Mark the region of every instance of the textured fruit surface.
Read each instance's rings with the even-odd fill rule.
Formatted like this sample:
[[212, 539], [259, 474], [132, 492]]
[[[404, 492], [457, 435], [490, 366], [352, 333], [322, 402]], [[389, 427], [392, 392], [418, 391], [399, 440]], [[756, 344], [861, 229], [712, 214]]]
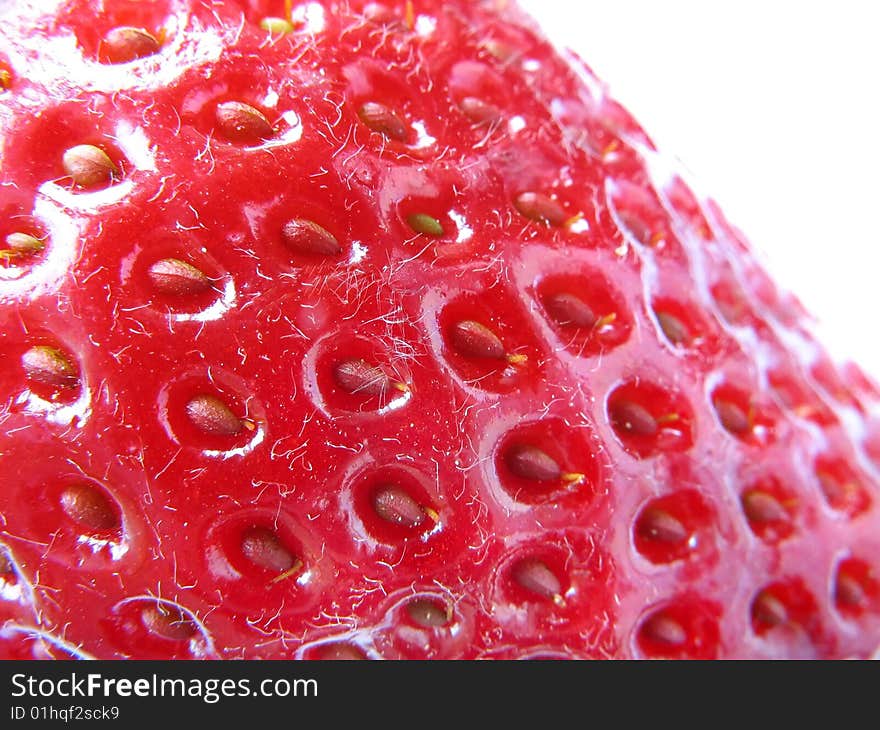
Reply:
[[880, 392], [857, 368], [838, 368], [815, 340], [800, 304], [771, 283], [740, 233], [691, 186], [579, 60], [557, 51], [507, 2], [339, 2], [73, 0], [15, 4], [5, 15], [0, 71], [0, 655], [7, 657], [262, 658], [593, 658], [866, 657], [880, 645]]

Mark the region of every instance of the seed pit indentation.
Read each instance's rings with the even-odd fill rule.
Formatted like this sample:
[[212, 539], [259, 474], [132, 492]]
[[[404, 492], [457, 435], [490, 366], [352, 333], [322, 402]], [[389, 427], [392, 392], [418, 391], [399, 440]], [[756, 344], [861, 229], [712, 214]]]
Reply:
[[658, 251], [664, 250], [674, 239], [669, 218], [661, 203], [654, 192], [650, 189], [625, 180], [618, 180], [611, 184], [608, 198], [612, 209], [623, 232], [636, 241], [640, 246]]
[[495, 449], [495, 471], [499, 484], [510, 497], [518, 503], [531, 505], [550, 504], [573, 504], [590, 501], [599, 480], [599, 465], [584, 429], [574, 428], [561, 418], [543, 418], [515, 426], [501, 436]]
[[372, 538], [386, 544], [397, 545], [410, 540], [424, 540], [429, 538], [432, 532], [441, 527], [441, 520], [436, 501], [424, 484], [420, 474], [409, 469], [391, 465], [374, 467], [355, 477], [351, 489], [351, 498], [355, 512], [363, 527]]
[[750, 485], [741, 495], [742, 508], [750, 527], [757, 537], [770, 544], [775, 544], [790, 537], [795, 532], [795, 517], [799, 501], [790, 490], [786, 489], [778, 479], [772, 476], [763, 478]]
[[[512, 293], [501, 287], [493, 287], [477, 294], [462, 292], [435, 313], [429, 314], [429, 326], [438, 334], [435, 342], [438, 356], [450, 367], [464, 386], [486, 392], [507, 392], [534, 381], [539, 375], [541, 361], [536, 356], [540, 347], [535, 336], [531, 317], [515, 302]], [[448, 300], [448, 293], [442, 296]]]
[[649, 612], [642, 620], [636, 632], [636, 644], [645, 657], [653, 659], [696, 659], [707, 660], [716, 658], [720, 650], [720, 632], [718, 624], [719, 608], [714, 604], [694, 597], [681, 597]]
[[626, 342], [632, 330], [631, 316], [618, 292], [598, 270], [577, 275], [557, 274], [544, 277], [536, 285], [537, 301], [546, 320], [555, 332], [561, 345], [568, 351], [581, 356], [589, 356], [608, 352]]
[[835, 606], [842, 615], [850, 619], [858, 619], [868, 613], [875, 614], [880, 613], [880, 582], [874, 569], [868, 562], [857, 557], [849, 556], [839, 563], [836, 570], [833, 591], [833, 598]]
[[856, 468], [851, 465], [847, 459], [830, 454], [826, 454], [819, 457], [815, 463], [815, 474], [822, 493], [827, 503], [832, 509], [845, 515], [850, 518], [854, 518], [871, 508], [872, 499], [863, 479]]
[[688, 558], [708, 546], [715, 515], [698, 491], [687, 489], [653, 499], [643, 506], [636, 518], [633, 529], [633, 540], [637, 551], [654, 564], [665, 564]]
[[767, 585], [755, 594], [751, 607], [751, 625], [756, 634], [763, 637], [780, 630], [787, 634], [805, 634], [814, 639], [820, 630], [817, 603], [801, 578], [787, 578]]
[[629, 451], [642, 458], [669, 451], [683, 451], [689, 449], [693, 442], [691, 409], [683, 397], [656, 384], [641, 380], [633, 380], [618, 386], [610, 395], [607, 402], [607, 413], [609, 422], [621, 443]]

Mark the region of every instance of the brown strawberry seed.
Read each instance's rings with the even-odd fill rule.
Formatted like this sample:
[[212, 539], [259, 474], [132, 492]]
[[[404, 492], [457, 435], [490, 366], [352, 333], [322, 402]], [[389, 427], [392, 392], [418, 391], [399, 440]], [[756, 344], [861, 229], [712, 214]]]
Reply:
[[84, 527], [93, 533], [100, 533], [118, 530], [120, 526], [119, 518], [109, 499], [96, 487], [86, 484], [74, 484], [64, 489], [60, 496], [60, 504], [63, 511], [70, 519]]
[[99, 186], [112, 181], [119, 171], [117, 167], [107, 154], [101, 148], [88, 144], [82, 144], [70, 148], [64, 152], [62, 159], [64, 170], [70, 177], [75, 185], [81, 188], [90, 188]]
[[187, 641], [196, 634], [198, 629], [190, 617], [179, 608], [162, 603], [157, 602], [144, 608], [141, 612], [141, 619], [145, 628], [151, 633], [157, 636], [174, 641]]
[[211, 282], [201, 270], [184, 261], [174, 258], [168, 258], [157, 261], [148, 268], [148, 275], [155, 289], [164, 295], [190, 295], [200, 293], [211, 288]]
[[373, 494], [372, 501], [375, 512], [379, 517], [387, 522], [407, 528], [414, 528], [423, 524], [429, 513], [411, 496], [405, 491], [398, 487], [389, 485], [381, 487]]
[[407, 128], [403, 121], [389, 108], [381, 103], [373, 102], [367, 102], [358, 111], [359, 118], [371, 130], [396, 141], [405, 142], [408, 134]]
[[239, 434], [245, 426], [245, 422], [233, 413], [226, 403], [216, 396], [209, 394], [200, 394], [191, 399], [186, 405], [185, 410], [189, 419], [194, 426], [207, 434], [222, 436], [233, 436]]
[[759, 524], [788, 521], [789, 513], [776, 497], [761, 490], [751, 490], [743, 494], [742, 501], [744, 512], [749, 521]]
[[857, 504], [859, 499], [860, 486], [851, 475], [836, 474], [820, 469], [816, 473], [820, 487], [828, 503], [835, 509], [844, 510], [851, 504]]
[[850, 556], [841, 561], [837, 568], [834, 580], [833, 597], [836, 609], [847, 618], [854, 619], [864, 616], [867, 611], [875, 616], [880, 612], [880, 584], [877, 579], [876, 566], [858, 557]]
[[412, 621], [416, 624], [424, 628], [436, 628], [448, 625], [452, 618], [452, 607], [437, 600], [428, 598], [418, 598], [409, 602], [406, 606], [407, 613]]
[[620, 210], [618, 214], [624, 226], [627, 230], [638, 242], [647, 247], [651, 247], [655, 246], [663, 239], [664, 233], [656, 231], [642, 217], [635, 213], [625, 210]]
[[544, 194], [532, 192], [523, 192], [514, 199], [514, 206], [520, 214], [532, 220], [545, 223], [552, 226], [562, 226], [570, 217], [558, 202]]
[[684, 323], [678, 318], [666, 312], [656, 312], [657, 321], [660, 325], [661, 329], [669, 342], [675, 345], [684, 345], [688, 343], [690, 339], [688, 330]]
[[297, 559], [283, 544], [276, 533], [268, 528], [256, 526], [245, 531], [242, 537], [241, 546], [242, 553], [252, 564], [277, 574], [286, 574], [297, 565]]
[[254, 107], [242, 102], [234, 101], [227, 101], [217, 105], [215, 115], [218, 131], [230, 141], [255, 144], [272, 137], [274, 133], [271, 125], [263, 113]]
[[835, 584], [834, 595], [835, 601], [838, 606], [842, 606], [850, 610], [857, 609], [861, 609], [867, 604], [867, 594], [864, 586], [854, 577], [840, 570], [837, 576]]
[[514, 445], [505, 452], [504, 460], [509, 470], [515, 475], [525, 480], [540, 482], [558, 482], [562, 477], [562, 471], [555, 459], [539, 448], [529, 445]]
[[415, 26], [415, 8], [412, 0], [407, 0], [404, 7], [404, 15], [405, 25], [408, 30], [412, 31]]
[[656, 434], [659, 428], [658, 420], [643, 406], [632, 401], [622, 400], [611, 404], [609, 408], [612, 425], [617, 431], [636, 436], [652, 436]]
[[58, 388], [75, 388], [79, 382], [79, 375], [76, 369], [69, 359], [59, 350], [50, 346], [38, 345], [30, 348], [24, 352], [21, 358], [21, 365], [28, 380]]
[[281, 232], [282, 239], [287, 246], [299, 252], [328, 256], [337, 255], [342, 251], [342, 247], [336, 238], [327, 230], [313, 221], [302, 219], [292, 219], [285, 223]]
[[752, 615], [754, 623], [762, 625], [766, 628], [783, 625], [789, 622], [789, 615], [788, 610], [784, 603], [768, 591], [762, 591], [755, 600], [752, 607]]
[[714, 398], [713, 403], [718, 418], [722, 426], [730, 433], [739, 436], [744, 435], [751, 431], [752, 425], [750, 414], [738, 405], [730, 401], [719, 398]]
[[648, 509], [638, 517], [637, 528], [638, 533], [645, 539], [674, 544], [678, 544], [687, 540], [691, 533], [679, 519], [664, 510], [658, 509]]
[[12, 76], [11, 72], [4, 68], [0, 67], [0, 91], [7, 90], [11, 87], [12, 83]]
[[562, 587], [558, 577], [544, 562], [536, 558], [525, 558], [516, 563], [512, 572], [513, 578], [520, 587], [540, 598], [549, 599], [558, 605], [563, 605], [563, 599], [561, 593]]
[[474, 320], [463, 320], [458, 322], [452, 327], [451, 338], [452, 345], [459, 354], [469, 357], [488, 359], [506, 360], [512, 364], [519, 364], [526, 360], [526, 355], [508, 355], [505, 351], [504, 345], [496, 334], [486, 326]]
[[543, 299], [544, 306], [551, 318], [560, 326], [572, 326], [587, 329], [593, 328], [599, 320], [591, 308], [577, 296], [564, 292], [549, 295]]
[[101, 43], [101, 50], [110, 63], [124, 63], [155, 54], [160, 48], [160, 43], [153, 35], [141, 28], [123, 26], [109, 30], [105, 35]]
[[393, 389], [405, 392], [409, 388], [403, 383], [394, 381], [379, 368], [371, 365], [362, 359], [354, 359], [341, 362], [334, 369], [334, 377], [338, 385], [344, 390], [350, 393], [376, 396], [380, 396]]
[[688, 638], [687, 632], [681, 624], [676, 620], [662, 612], [659, 612], [648, 618], [642, 629], [643, 635], [655, 642], [669, 646], [681, 646], [685, 644]]
[[476, 97], [466, 97], [460, 100], [459, 107], [461, 110], [470, 120], [476, 124], [487, 124], [495, 121], [501, 118], [502, 114], [499, 108], [494, 105]]

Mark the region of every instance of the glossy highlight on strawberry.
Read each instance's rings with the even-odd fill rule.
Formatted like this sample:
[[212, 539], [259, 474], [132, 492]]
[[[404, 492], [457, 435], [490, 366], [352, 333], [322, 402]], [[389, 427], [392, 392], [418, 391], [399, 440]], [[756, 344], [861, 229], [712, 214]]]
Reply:
[[33, 0], [6, 9], [0, 64], [0, 656], [7, 658], [265, 659], [840, 658], [872, 656], [880, 645], [880, 388], [854, 366], [838, 367], [822, 348], [799, 302], [770, 282], [744, 238], [669, 160], [578, 58], [556, 50], [512, 3], [498, 1], [174, 0]]

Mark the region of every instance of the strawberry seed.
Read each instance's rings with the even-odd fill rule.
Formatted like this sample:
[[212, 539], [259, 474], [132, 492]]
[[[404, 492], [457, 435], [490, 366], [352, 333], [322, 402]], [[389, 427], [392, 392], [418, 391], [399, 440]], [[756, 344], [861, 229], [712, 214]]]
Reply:
[[519, 586], [538, 597], [551, 600], [558, 605], [562, 605], [564, 600], [561, 594], [562, 588], [559, 578], [544, 562], [536, 558], [525, 558], [516, 563], [512, 572], [513, 578]]
[[257, 526], [246, 530], [242, 537], [241, 546], [242, 553], [252, 564], [277, 574], [285, 574], [293, 568], [297, 562], [296, 558], [283, 544], [276, 533], [266, 528]]
[[71, 361], [59, 350], [53, 347], [44, 345], [38, 345], [30, 348], [22, 355], [21, 362], [25, 375], [28, 380], [57, 388], [75, 388], [79, 382], [79, 375]]
[[558, 202], [544, 194], [532, 192], [523, 192], [514, 199], [514, 206], [520, 214], [532, 220], [557, 227], [563, 226], [570, 217]]
[[444, 230], [439, 220], [429, 215], [422, 213], [415, 213], [407, 216], [407, 223], [415, 232], [436, 237], [444, 236]]
[[408, 131], [406, 125], [391, 109], [381, 103], [373, 102], [367, 102], [359, 109], [358, 114], [361, 121], [370, 129], [385, 136], [390, 139], [402, 142], [406, 141]]
[[191, 264], [176, 258], [168, 258], [157, 261], [148, 268], [148, 275], [155, 288], [162, 294], [171, 295], [191, 295], [203, 292], [211, 288], [211, 282], [203, 272]]
[[789, 520], [789, 513], [775, 496], [759, 490], [751, 490], [743, 493], [742, 502], [744, 511], [748, 520], [755, 523], [764, 523], [783, 522]]
[[406, 384], [394, 381], [379, 368], [371, 365], [362, 359], [353, 359], [341, 362], [334, 368], [334, 376], [337, 383], [342, 389], [350, 393], [377, 396], [381, 396], [393, 389], [405, 392], [409, 389]]
[[218, 131], [230, 141], [251, 144], [256, 144], [272, 137], [274, 133], [272, 126], [262, 112], [246, 103], [235, 101], [227, 101], [217, 105], [215, 115]]
[[302, 219], [292, 219], [285, 223], [281, 232], [282, 240], [290, 248], [303, 253], [331, 256], [339, 254], [342, 250], [340, 243], [329, 231], [313, 221]]
[[7, 235], [5, 239], [6, 246], [6, 250], [0, 250], [0, 258], [22, 258], [32, 256], [44, 250], [45, 246], [44, 241], [30, 234], [19, 232], [14, 232]]
[[60, 496], [60, 504], [63, 511], [70, 519], [86, 528], [93, 533], [99, 533], [117, 530], [120, 526], [119, 518], [109, 499], [98, 489], [87, 484], [74, 484], [64, 489]]
[[675, 544], [683, 543], [688, 539], [691, 533], [679, 519], [664, 510], [654, 509], [648, 509], [639, 517], [637, 528], [640, 535], [646, 539]]
[[559, 482], [563, 477], [562, 471], [555, 459], [539, 448], [529, 445], [514, 445], [506, 451], [504, 459], [507, 466], [514, 475], [526, 480], [540, 482]]
[[161, 45], [155, 36], [141, 28], [124, 26], [111, 29], [105, 35], [101, 43], [101, 50], [108, 61], [115, 64], [124, 63], [152, 55], [159, 51]]
[[659, 426], [657, 419], [642, 405], [628, 400], [623, 400], [612, 403], [609, 407], [612, 425], [617, 431], [636, 436], [652, 437], [658, 432]]
[[438, 600], [426, 598], [420, 598], [410, 601], [406, 606], [406, 611], [412, 621], [419, 626], [426, 628], [437, 628], [448, 625], [452, 618], [452, 607], [449, 605], [445, 605]]
[[424, 523], [428, 514], [424, 508], [404, 490], [395, 486], [382, 486], [374, 494], [372, 500], [373, 506], [378, 516], [387, 522], [404, 527], [411, 528], [417, 527]]
[[243, 421], [231, 411], [227, 404], [215, 395], [207, 394], [200, 394], [191, 399], [185, 406], [186, 414], [193, 425], [204, 433], [221, 436], [233, 436], [239, 434], [245, 426]]
[[543, 303], [548, 313], [559, 326], [572, 326], [587, 329], [593, 328], [598, 323], [599, 319], [588, 305], [578, 297], [566, 292], [562, 292], [549, 295], [543, 299]]
[[72, 180], [75, 186], [82, 188], [93, 188], [112, 181], [119, 172], [118, 168], [106, 153], [101, 149], [91, 144], [81, 144], [73, 147], [65, 151], [62, 158], [63, 168]]
[[690, 341], [689, 333], [685, 324], [678, 318], [673, 315], [666, 312], [655, 312], [656, 317], [661, 329], [668, 340], [674, 345], [685, 345]]

